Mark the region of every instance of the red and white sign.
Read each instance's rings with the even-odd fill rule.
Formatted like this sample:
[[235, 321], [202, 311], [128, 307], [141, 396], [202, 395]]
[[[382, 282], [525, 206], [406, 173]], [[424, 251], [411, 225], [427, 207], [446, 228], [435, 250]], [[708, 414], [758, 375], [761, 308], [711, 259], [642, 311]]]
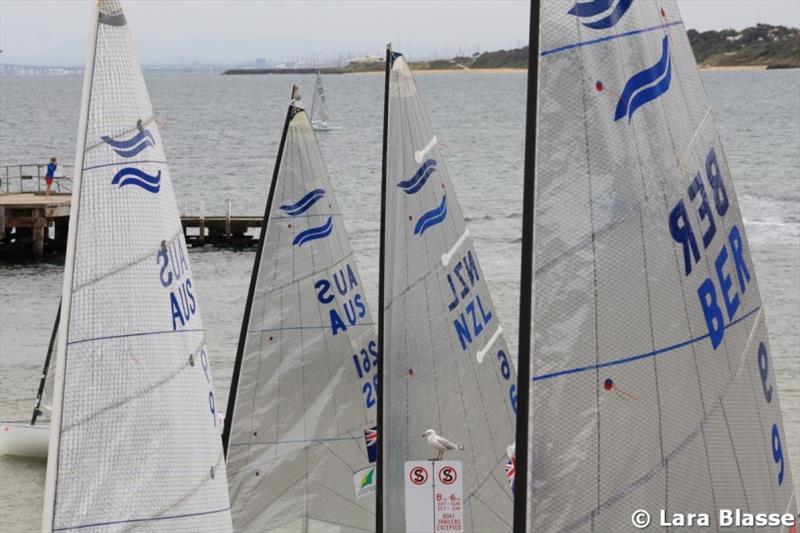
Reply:
[[463, 508], [462, 467], [461, 461], [406, 461], [405, 466], [406, 480], [405, 487], [406, 533], [464, 533]]

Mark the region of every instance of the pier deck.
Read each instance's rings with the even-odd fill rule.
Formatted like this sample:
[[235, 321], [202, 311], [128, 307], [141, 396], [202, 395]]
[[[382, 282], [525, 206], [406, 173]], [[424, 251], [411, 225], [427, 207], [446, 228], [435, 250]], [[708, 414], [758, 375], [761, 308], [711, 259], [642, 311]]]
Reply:
[[[71, 195], [67, 193], [53, 193], [48, 199], [43, 192], [23, 192], [19, 193], [0, 193], [0, 260], [13, 256], [39, 259], [46, 255], [63, 255], [66, 246], [71, 200]], [[204, 206], [200, 215], [182, 215], [181, 220], [188, 246], [201, 247], [207, 244], [223, 247], [248, 247], [257, 244], [258, 231], [253, 231], [261, 227], [262, 216], [234, 216], [230, 214], [231, 201], [225, 200], [226, 215], [204, 216]], [[54, 226], [54, 232], [49, 231]]]

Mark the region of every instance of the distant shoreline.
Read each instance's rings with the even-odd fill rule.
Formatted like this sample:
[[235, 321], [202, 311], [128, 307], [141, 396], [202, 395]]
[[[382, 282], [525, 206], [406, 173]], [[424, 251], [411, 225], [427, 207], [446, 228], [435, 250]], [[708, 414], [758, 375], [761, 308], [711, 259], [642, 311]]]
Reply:
[[699, 65], [699, 69], [702, 71], [717, 72], [739, 72], [762, 71], [767, 71], [767, 65], [748, 65], [726, 66], [703, 65]]
[[[486, 68], [422, 68], [414, 69], [412, 64], [412, 69], [415, 75], [459, 73], [474, 74], [501, 74], [522, 73], [526, 72], [528, 68], [508, 67]], [[791, 66], [749, 65], [726, 66], [698, 65], [700, 70], [706, 72], [748, 72], [772, 70], [795, 69], [799, 67]], [[275, 74], [279, 75], [296, 74], [312, 74], [318, 71], [307, 69], [285, 69], [275, 70], [271, 69], [259, 71], [248, 71], [240, 70], [223, 72], [227, 75], [264, 75]], [[329, 69], [320, 69], [322, 74], [329, 74], [344, 75], [348, 74], [359, 75], [384, 75], [384, 70], [341, 71], [333, 72]]]

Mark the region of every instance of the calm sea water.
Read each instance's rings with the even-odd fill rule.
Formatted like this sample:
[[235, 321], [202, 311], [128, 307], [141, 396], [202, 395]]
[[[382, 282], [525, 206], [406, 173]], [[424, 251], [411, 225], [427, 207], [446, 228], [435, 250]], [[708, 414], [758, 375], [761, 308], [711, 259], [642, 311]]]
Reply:
[[[772, 352], [783, 410], [788, 453], [796, 477], [800, 467], [800, 71], [746, 73], [704, 73], [704, 81], [713, 102], [738, 193], [768, 315]], [[521, 188], [524, 136], [525, 74], [419, 74], [418, 81], [457, 190], [512, 350], [516, 345], [521, 221]], [[261, 215], [292, 83], [298, 83], [310, 94], [313, 76], [224, 77], [217, 75], [149, 76], [147, 80], [177, 191], [187, 196], [188, 211], [198, 211], [204, 199], [207, 213], [223, 213], [225, 197], [232, 199], [234, 214]], [[383, 76], [379, 75], [327, 76], [326, 90], [334, 119], [344, 129], [319, 135], [371, 304], [377, 302], [378, 243]], [[0, 420], [28, 418], [62, 287], [62, 264], [43, 264], [31, 266], [0, 266]], [[0, 164], [42, 162], [54, 154], [69, 164], [73, 160], [81, 84], [79, 77], [53, 78], [0, 78]], [[207, 249], [190, 253], [213, 362], [217, 397], [225, 402], [254, 253]], [[4, 457], [0, 461], [0, 523], [3, 531], [38, 531], [45, 463]]]

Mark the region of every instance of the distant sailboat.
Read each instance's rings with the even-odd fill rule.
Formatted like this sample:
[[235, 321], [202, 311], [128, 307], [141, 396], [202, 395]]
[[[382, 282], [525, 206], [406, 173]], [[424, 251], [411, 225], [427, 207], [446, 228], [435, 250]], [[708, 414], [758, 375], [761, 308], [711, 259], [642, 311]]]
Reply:
[[[797, 513], [776, 386], [775, 367], [768, 344], [763, 305], [731, 175], [676, 1], [594, 1], [565, 4], [561, 2], [532, 2], [531, 27], [519, 356], [520, 390], [515, 528], [530, 531], [630, 531], [633, 510], [649, 510], [654, 521], [649, 530], [660, 529], [658, 513], [708, 513], [708, 530], [720, 530], [720, 509], [740, 509], [755, 513]], [[644, 525], [643, 513], [632, 519]]]
[[216, 420], [215, 403], [204, 330], [162, 141], [122, 9], [117, 0], [101, 0], [93, 8], [90, 45], [84, 79], [55, 371], [50, 443], [42, 525], [42, 531], [131, 529], [223, 532], [232, 530], [223, 453]]
[[310, 114], [310, 121], [314, 130], [319, 131], [340, 130], [342, 128], [330, 125], [330, 116], [321, 76], [318, 70], [316, 77], [311, 109]]
[[[378, 473], [378, 531], [406, 531], [405, 461], [429, 459], [432, 451], [463, 462], [463, 531], [511, 531], [513, 496], [506, 467], [508, 446], [514, 442], [516, 379], [507, 345], [482, 270], [438, 144], [406, 60], [401, 54], [387, 50], [386, 70], [380, 276], [381, 319], [378, 330], [382, 356], [379, 428], [381, 450]], [[436, 442], [436, 434], [445, 435], [447, 442]]]
[[246, 305], [230, 395], [225, 433], [233, 522], [238, 531], [371, 531], [374, 524], [374, 509], [377, 393], [376, 389], [378, 358], [376, 331], [367, 307], [364, 290], [328, 173], [307, 113], [298, 105], [299, 91], [293, 90], [267, 200], [265, 216]]

